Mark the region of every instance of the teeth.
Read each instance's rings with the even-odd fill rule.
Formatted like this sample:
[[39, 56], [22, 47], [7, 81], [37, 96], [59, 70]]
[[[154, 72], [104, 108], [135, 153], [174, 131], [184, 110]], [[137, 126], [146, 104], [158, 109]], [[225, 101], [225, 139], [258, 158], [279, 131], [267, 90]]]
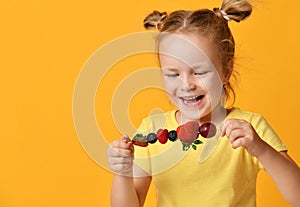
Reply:
[[192, 97], [188, 98], [183, 98], [184, 100], [191, 101], [196, 99], [198, 97]]

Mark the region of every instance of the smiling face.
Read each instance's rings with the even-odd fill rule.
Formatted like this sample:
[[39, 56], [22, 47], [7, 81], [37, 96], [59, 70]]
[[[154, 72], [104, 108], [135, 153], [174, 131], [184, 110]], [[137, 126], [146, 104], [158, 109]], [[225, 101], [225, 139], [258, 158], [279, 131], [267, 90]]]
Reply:
[[214, 112], [219, 111], [224, 108], [221, 105], [221, 101], [223, 97], [223, 85], [228, 82], [227, 76], [223, 73], [223, 69], [217, 50], [209, 39], [193, 35], [191, 32], [187, 34], [168, 34], [161, 39], [159, 43], [159, 57], [164, 79], [165, 88], [168, 94], [170, 101], [179, 109], [179, 113], [177, 113], [177, 121], [182, 123], [188, 120], [196, 120], [202, 122], [211, 121]]

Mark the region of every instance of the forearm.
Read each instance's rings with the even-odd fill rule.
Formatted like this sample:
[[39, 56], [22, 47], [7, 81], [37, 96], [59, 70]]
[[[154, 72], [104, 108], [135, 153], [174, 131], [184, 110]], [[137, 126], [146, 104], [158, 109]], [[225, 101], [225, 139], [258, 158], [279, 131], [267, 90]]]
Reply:
[[294, 163], [286, 158], [278, 152], [268, 145], [266, 144], [264, 152], [257, 159], [261, 162], [265, 169], [272, 178], [276, 184], [281, 193], [285, 198], [288, 202], [294, 206], [300, 206], [300, 170], [298, 166]]
[[119, 206], [126, 207], [138, 207], [140, 206], [139, 201], [136, 190], [135, 191], [134, 181], [133, 177], [130, 176], [126, 177], [128, 176], [115, 175], [113, 180], [111, 192], [111, 206], [114, 207], [121, 207]]

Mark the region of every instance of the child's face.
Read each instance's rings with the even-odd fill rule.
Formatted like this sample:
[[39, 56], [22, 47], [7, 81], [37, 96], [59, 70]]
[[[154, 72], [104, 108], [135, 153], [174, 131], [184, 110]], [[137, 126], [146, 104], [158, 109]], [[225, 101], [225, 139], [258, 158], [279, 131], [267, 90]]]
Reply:
[[223, 68], [216, 48], [209, 39], [193, 35], [193, 34], [171, 34], [166, 36], [160, 41], [159, 48], [159, 55], [164, 81], [165, 87], [168, 93], [168, 97], [174, 105], [178, 107], [180, 114], [183, 119], [195, 120], [204, 119], [205, 122], [205, 117], [210, 117], [213, 111], [220, 108], [221, 99], [223, 98], [223, 85], [228, 81], [223, 72]]

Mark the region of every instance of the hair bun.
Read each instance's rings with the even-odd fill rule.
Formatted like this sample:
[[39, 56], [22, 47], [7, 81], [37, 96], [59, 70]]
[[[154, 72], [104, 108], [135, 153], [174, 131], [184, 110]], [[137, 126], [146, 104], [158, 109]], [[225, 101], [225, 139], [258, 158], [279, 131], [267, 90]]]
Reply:
[[[227, 18], [234, 21], [239, 22], [245, 19], [252, 14], [252, 7], [247, 0], [223, 0], [223, 1], [222, 5], [220, 9], [216, 8], [213, 9], [213, 10], [217, 15], [226, 19]], [[223, 11], [224, 13], [224, 14], [222, 13]]]
[[152, 13], [147, 16], [144, 20], [144, 27], [147, 29], [157, 29], [159, 30], [161, 26], [161, 25], [166, 17], [167, 17], [167, 13], [165, 12], [153, 11]]

